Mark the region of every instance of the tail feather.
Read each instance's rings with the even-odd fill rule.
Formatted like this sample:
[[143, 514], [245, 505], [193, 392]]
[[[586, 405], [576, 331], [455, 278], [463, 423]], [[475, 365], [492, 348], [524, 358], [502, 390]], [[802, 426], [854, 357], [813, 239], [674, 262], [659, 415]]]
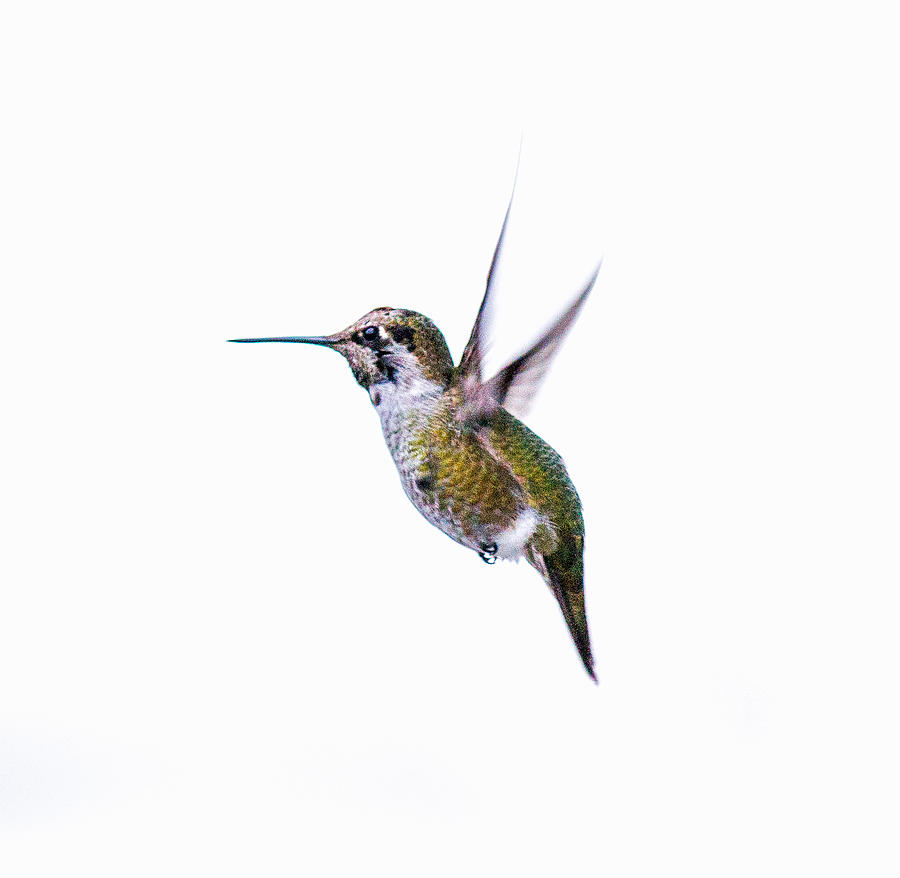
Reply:
[[583, 581], [583, 564], [580, 550], [573, 560], [571, 551], [557, 552], [544, 556], [535, 551], [527, 553], [528, 561], [540, 572], [551, 589], [559, 604], [565, 621], [586, 670], [590, 677], [597, 682], [591, 648], [585, 608]]

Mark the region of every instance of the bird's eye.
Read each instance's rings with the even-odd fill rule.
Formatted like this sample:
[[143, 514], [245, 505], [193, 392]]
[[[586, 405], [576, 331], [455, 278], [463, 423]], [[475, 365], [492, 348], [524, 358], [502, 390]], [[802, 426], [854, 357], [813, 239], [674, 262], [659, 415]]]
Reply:
[[366, 341], [371, 341], [375, 340], [378, 336], [378, 329], [373, 326], [369, 326], [364, 329], [362, 333], [363, 337]]

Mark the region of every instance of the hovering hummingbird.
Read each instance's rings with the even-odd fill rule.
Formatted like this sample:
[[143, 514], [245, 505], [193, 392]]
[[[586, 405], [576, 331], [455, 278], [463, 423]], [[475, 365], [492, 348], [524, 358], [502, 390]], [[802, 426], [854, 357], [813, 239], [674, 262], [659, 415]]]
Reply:
[[583, 586], [584, 528], [580, 500], [559, 454], [520, 421], [565, 336], [573, 324], [596, 280], [599, 265], [572, 304], [530, 348], [486, 381], [482, 373], [488, 315], [512, 203], [511, 199], [501, 228], [477, 317], [459, 364], [455, 366], [444, 336], [431, 319], [414, 311], [380, 306], [335, 335], [231, 339], [240, 343], [280, 342], [319, 345], [335, 350], [347, 359], [356, 381], [367, 391], [381, 421], [383, 433], [409, 500], [428, 521], [458, 543], [477, 552], [486, 563], [523, 557], [538, 571], [553, 592], [587, 672], [596, 683], [585, 609]]

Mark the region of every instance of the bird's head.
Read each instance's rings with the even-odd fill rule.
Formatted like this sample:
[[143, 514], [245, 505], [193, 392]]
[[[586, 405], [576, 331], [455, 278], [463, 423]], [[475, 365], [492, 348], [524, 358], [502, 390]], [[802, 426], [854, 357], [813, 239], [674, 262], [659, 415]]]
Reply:
[[373, 385], [390, 382], [400, 388], [411, 387], [417, 382], [426, 381], [446, 387], [452, 378], [453, 368], [452, 357], [442, 333], [430, 319], [415, 311], [382, 307], [371, 311], [342, 331], [330, 336], [308, 336], [235, 339], [230, 341], [245, 343], [274, 342], [320, 345], [331, 348], [345, 357], [358, 383], [368, 391]]

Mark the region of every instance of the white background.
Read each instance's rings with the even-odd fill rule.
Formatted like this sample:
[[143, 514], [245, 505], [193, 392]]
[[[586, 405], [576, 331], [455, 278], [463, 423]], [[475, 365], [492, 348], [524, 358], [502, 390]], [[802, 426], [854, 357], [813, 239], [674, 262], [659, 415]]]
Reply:
[[[6, 3], [0, 21], [3, 442], [3, 580], [0, 592], [0, 871], [4, 876], [61, 875], [896, 875], [898, 871], [898, 321], [900, 205], [897, 33], [886, 3], [655, 3], [502, 5], [179, 3]], [[587, 598], [600, 687], [585, 677], [552, 597], [527, 565], [486, 566], [424, 522], [404, 498], [368, 400], [338, 356], [314, 347], [225, 345], [234, 336], [334, 332], [379, 304], [415, 308], [435, 319], [458, 357], [477, 308], [523, 133], [522, 167], [502, 279], [493, 363], [521, 348], [566, 304], [602, 253], [599, 283], [528, 422], [563, 454], [584, 501], [588, 531]]]

